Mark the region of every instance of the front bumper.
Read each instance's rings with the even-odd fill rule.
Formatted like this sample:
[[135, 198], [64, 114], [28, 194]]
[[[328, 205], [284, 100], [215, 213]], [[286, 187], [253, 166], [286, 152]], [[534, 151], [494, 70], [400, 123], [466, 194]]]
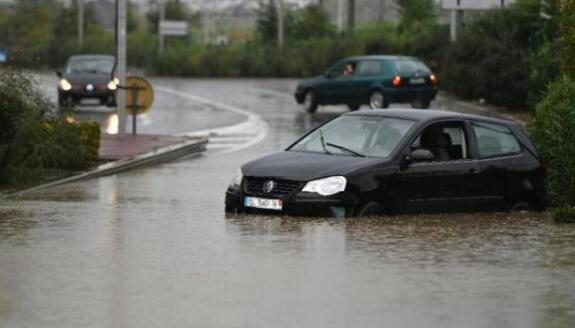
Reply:
[[[257, 194], [249, 194], [239, 189], [230, 187], [226, 192], [225, 201], [226, 212], [251, 213], [304, 216], [316, 216], [343, 217], [352, 215], [352, 210], [356, 202], [353, 198], [347, 197], [343, 192], [332, 196], [326, 197], [313, 193], [301, 192], [297, 192], [292, 195], [281, 197]], [[244, 206], [244, 200], [246, 196], [252, 197], [269, 198], [278, 198], [283, 200], [283, 208], [281, 211], [277, 210], [268, 210], [248, 207]]]

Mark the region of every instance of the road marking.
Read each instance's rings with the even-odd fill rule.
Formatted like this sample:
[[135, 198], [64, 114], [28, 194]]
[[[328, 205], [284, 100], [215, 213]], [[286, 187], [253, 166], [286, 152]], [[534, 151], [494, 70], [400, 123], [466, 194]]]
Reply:
[[184, 92], [163, 86], [156, 86], [156, 90], [162, 92], [179, 96], [201, 104], [207, 107], [214, 107], [244, 116], [246, 120], [240, 123], [228, 126], [202, 130], [198, 131], [192, 131], [179, 134], [179, 135], [193, 137], [208, 136], [210, 141], [207, 146], [208, 151], [219, 153], [229, 153], [238, 151], [254, 145], [264, 140], [268, 133], [269, 128], [266, 122], [257, 114], [226, 104], [213, 101]]

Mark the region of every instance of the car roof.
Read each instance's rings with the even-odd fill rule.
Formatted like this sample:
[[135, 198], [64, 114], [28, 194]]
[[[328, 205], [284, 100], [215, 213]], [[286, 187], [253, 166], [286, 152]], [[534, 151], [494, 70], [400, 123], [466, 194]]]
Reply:
[[400, 60], [405, 59], [416, 60], [420, 60], [417, 58], [412, 56], [392, 55], [365, 55], [363, 56], [357, 56], [345, 58], [347, 60], [358, 60], [379, 59], [379, 60], [383, 59]]
[[69, 60], [84, 59], [108, 59], [115, 60], [115, 57], [111, 55], [91, 54], [87, 54], [83, 55], [74, 55], [69, 58]]
[[390, 108], [389, 109], [363, 110], [347, 113], [343, 115], [356, 116], [375, 116], [397, 118], [407, 119], [421, 122], [445, 119], [475, 120], [506, 125], [514, 125], [519, 124], [513, 121], [470, 114], [447, 111], [428, 109], [424, 110], [418, 109]]

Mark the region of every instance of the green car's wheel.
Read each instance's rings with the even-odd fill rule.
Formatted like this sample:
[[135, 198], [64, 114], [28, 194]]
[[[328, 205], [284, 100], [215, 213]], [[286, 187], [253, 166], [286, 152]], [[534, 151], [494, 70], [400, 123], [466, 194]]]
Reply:
[[370, 108], [375, 109], [387, 108], [389, 104], [382, 91], [378, 90], [375, 90], [370, 94], [369, 101]]
[[304, 99], [303, 104], [304, 110], [309, 113], [314, 113], [317, 111], [318, 105], [318, 101], [317, 94], [312, 90], [307, 90], [304, 95]]

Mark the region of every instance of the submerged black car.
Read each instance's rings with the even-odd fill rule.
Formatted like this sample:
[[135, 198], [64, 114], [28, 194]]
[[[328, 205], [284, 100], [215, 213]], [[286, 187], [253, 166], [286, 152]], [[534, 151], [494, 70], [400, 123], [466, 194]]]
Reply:
[[492, 211], [526, 209], [543, 209], [545, 205], [544, 174], [538, 155], [522, 126], [514, 122], [465, 114], [431, 110], [389, 109], [351, 112], [326, 123], [313, 130], [285, 150], [245, 164], [227, 189], [225, 203], [226, 211], [275, 213], [297, 215], [342, 216], [362, 216], [387, 213]]
[[315, 112], [319, 105], [340, 104], [346, 104], [352, 111], [359, 109], [360, 105], [368, 104], [372, 109], [386, 108], [392, 103], [410, 103], [415, 108], [428, 108], [437, 93], [437, 78], [427, 66], [417, 58], [408, 56], [363, 56], [346, 58], [339, 61], [321, 75], [301, 82], [298, 86], [294, 95], [297, 103], [302, 104], [305, 110], [310, 113]]
[[58, 83], [58, 102], [60, 106], [68, 104], [85, 104], [115, 106], [115, 92], [119, 83], [113, 74], [115, 66], [115, 57], [107, 55], [77, 55], [69, 58], [64, 69], [56, 72], [60, 79]]

